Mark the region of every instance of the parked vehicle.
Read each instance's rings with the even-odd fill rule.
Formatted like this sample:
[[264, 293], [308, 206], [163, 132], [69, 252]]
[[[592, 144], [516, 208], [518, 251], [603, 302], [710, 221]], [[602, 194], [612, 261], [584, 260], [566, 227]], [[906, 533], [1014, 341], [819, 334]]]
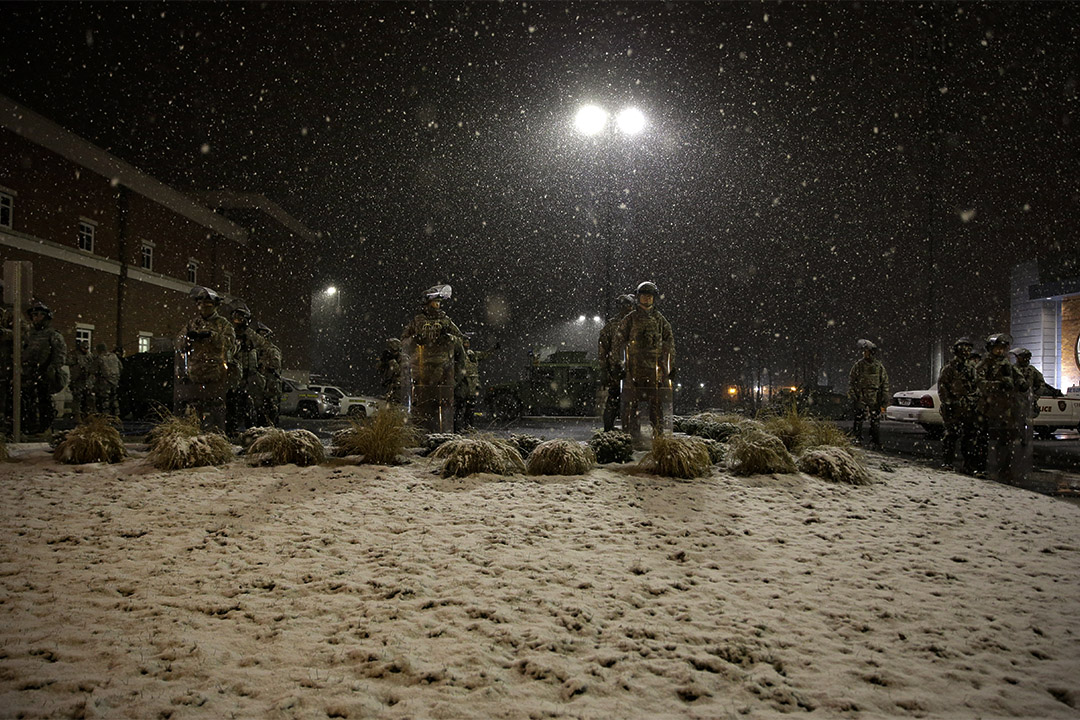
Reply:
[[340, 387], [331, 385], [309, 384], [307, 388], [323, 393], [330, 402], [338, 406], [338, 414], [343, 416], [363, 418], [375, 415], [378, 409], [379, 402], [377, 398], [349, 394]]
[[330, 401], [326, 394], [305, 385], [294, 379], [282, 377], [282, 396], [279, 414], [307, 418], [321, 418], [338, 416], [339, 411], [338, 405]]
[[[940, 401], [936, 384], [927, 390], [901, 391], [894, 394], [891, 403], [885, 412], [888, 420], [918, 423], [933, 439], [943, 435], [943, 421], [940, 411]], [[1051, 397], [1040, 397], [1038, 401], [1040, 412], [1033, 420], [1032, 425], [1037, 436], [1044, 439], [1050, 438], [1056, 429], [1080, 429], [1080, 397], [1073, 396]]]
[[494, 418], [508, 419], [526, 415], [598, 415], [598, 393], [600, 389], [599, 366], [595, 361], [588, 360], [586, 351], [555, 351], [545, 360], [536, 360], [529, 366], [527, 379], [490, 386], [485, 393], [485, 403]]

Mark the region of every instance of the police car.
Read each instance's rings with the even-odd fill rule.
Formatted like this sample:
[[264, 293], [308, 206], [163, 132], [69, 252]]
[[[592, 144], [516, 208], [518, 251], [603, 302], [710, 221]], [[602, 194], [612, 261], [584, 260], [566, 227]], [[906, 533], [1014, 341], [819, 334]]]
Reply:
[[[943, 421], [940, 410], [940, 401], [936, 384], [927, 390], [901, 391], [894, 394], [891, 402], [886, 411], [886, 418], [890, 420], [918, 423], [931, 437], [940, 437], [943, 431]], [[1038, 398], [1039, 415], [1033, 419], [1032, 425], [1036, 434], [1041, 438], [1047, 439], [1053, 436], [1055, 430], [1063, 429], [1074, 430], [1080, 429], [1080, 397], [1071, 394], [1059, 397], [1046, 396]]]

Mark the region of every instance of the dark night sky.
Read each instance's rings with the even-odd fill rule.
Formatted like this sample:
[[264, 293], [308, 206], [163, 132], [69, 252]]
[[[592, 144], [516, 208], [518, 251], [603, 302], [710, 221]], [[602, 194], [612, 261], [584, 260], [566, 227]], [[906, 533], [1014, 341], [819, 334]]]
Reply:
[[[1008, 321], [1008, 273], [1012, 263], [1040, 255], [1077, 255], [1079, 6], [1065, 3], [446, 3], [142, 3], [6, 3], [0, 91], [180, 189], [233, 188], [263, 192], [324, 237], [319, 282], [341, 286], [347, 340], [341, 356], [357, 366], [355, 386], [374, 388], [373, 362], [384, 336], [399, 333], [424, 288], [442, 280], [455, 286], [451, 317], [478, 334], [478, 345], [502, 344], [492, 375], [509, 374], [560, 322], [602, 310], [608, 258], [619, 293], [652, 278], [663, 291], [661, 308], [674, 324], [684, 380], [727, 383], [748, 366], [849, 368], [859, 336], [879, 340], [896, 389], [925, 385], [928, 336], [985, 335]], [[570, 119], [584, 101], [640, 107], [650, 124], [643, 136], [584, 139], [574, 134]]]

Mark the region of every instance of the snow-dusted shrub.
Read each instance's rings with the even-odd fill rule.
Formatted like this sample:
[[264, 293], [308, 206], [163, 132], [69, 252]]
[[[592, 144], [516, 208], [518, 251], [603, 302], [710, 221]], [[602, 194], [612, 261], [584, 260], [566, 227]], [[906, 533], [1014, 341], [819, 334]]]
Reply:
[[783, 414], [769, 416], [764, 419], [764, 425], [766, 430], [780, 438], [789, 452], [797, 454], [807, 448], [826, 445], [850, 449], [850, 438], [833, 423], [801, 413], [793, 407]]
[[603, 464], [618, 462], [623, 463], [631, 460], [634, 452], [632, 436], [626, 432], [614, 431], [597, 431], [588, 442], [595, 455], [597, 462]]
[[444, 461], [441, 472], [443, 477], [457, 476], [461, 477], [476, 473], [487, 473], [507, 475], [525, 471], [525, 464], [516, 448], [506, 441], [476, 437], [458, 437], [442, 444], [431, 453], [430, 458]]
[[92, 414], [83, 422], [67, 433], [54, 450], [53, 455], [55, 460], [62, 463], [77, 464], [101, 462], [112, 463], [120, 462], [128, 455], [124, 446], [122, 437], [114, 425], [115, 417], [98, 414]]
[[361, 455], [363, 463], [388, 465], [395, 464], [406, 448], [415, 446], [420, 442], [421, 432], [414, 426], [409, 424], [408, 414], [400, 406], [388, 405], [380, 410], [374, 417], [361, 419], [354, 418], [350, 419], [351, 427], [333, 434], [334, 449], [333, 454], [338, 456]]
[[191, 435], [178, 433], [160, 436], [146, 457], [147, 461], [159, 469], [167, 470], [225, 464], [233, 458], [233, 447], [226, 437], [218, 433], [208, 433]]
[[798, 469], [803, 472], [835, 482], [856, 485], [865, 485], [873, 483], [872, 477], [856, 456], [844, 448], [832, 446], [820, 446], [807, 448], [798, 459]]
[[724, 462], [727, 456], [727, 445], [717, 440], [706, 438], [699, 438], [705, 446], [709, 455], [710, 461], [713, 465], [720, 464]]
[[248, 461], [252, 466], [293, 464], [304, 466], [319, 464], [325, 460], [326, 454], [321, 441], [312, 432], [302, 429], [286, 431], [278, 428], [268, 428], [253, 441], [247, 451]]
[[540, 443], [529, 456], [527, 463], [527, 470], [530, 475], [577, 475], [586, 473], [595, 465], [596, 459], [592, 449], [588, 446], [575, 441], [564, 439], [554, 439]]
[[780, 438], [762, 429], [751, 426], [745, 426], [729, 441], [729, 466], [733, 473], [744, 475], [779, 473], [796, 473], [795, 462]]
[[704, 476], [710, 472], [711, 464], [709, 452], [705, 444], [701, 439], [693, 437], [675, 437], [661, 435], [653, 438], [651, 450], [640, 460], [639, 467], [643, 470], [667, 477], [692, 478]]

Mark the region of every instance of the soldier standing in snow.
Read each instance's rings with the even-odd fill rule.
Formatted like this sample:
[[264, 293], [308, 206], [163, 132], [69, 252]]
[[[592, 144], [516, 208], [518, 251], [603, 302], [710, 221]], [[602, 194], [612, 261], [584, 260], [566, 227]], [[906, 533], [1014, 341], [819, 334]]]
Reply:
[[862, 357], [853, 366], [849, 375], [849, 389], [848, 394], [853, 406], [853, 433], [856, 444], [861, 442], [862, 425], [869, 416], [871, 445], [875, 449], [880, 449], [880, 425], [881, 415], [888, 403], [890, 397], [889, 390], [888, 375], [882, 363], [877, 357], [879, 350], [878, 346], [870, 340], [863, 339], [858, 341], [858, 346], [862, 352]]
[[400, 338], [392, 337], [387, 339], [386, 344], [380, 356], [377, 368], [384, 393], [385, 402], [399, 402], [402, 372], [401, 351], [402, 344]]
[[257, 417], [256, 422], [264, 426], [269, 425], [276, 426], [279, 421], [279, 411], [282, 393], [281, 372], [283, 356], [280, 349], [273, 343], [273, 331], [262, 322], [257, 322], [255, 326], [256, 332], [266, 341], [267, 350], [259, 355], [258, 362], [259, 372], [262, 377], [264, 390], [261, 403], [256, 409]]
[[89, 347], [87, 341], [78, 341], [75, 345], [75, 352], [69, 362], [70, 379], [69, 386], [72, 396], [73, 418], [77, 425], [82, 422], [84, 418], [95, 411], [94, 387], [95, 383], [94, 374], [95, 358], [89, 352]]
[[233, 306], [231, 320], [236, 339], [236, 359], [239, 370], [239, 382], [237, 386], [229, 389], [226, 396], [228, 409], [226, 420], [227, 433], [232, 434], [252, 426], [256, 413], [256, 408], [261, 406], [265, 388], [265, 384], [259, 370], [260, 359], [270, 351], [266, 339], [251, 327], [251, 311], [244, 302], [240, 301]]
[[98, 411], [107, 414], [119, 417], [118, 389], [122, 370], [122, 362], [116, 354], [108, 351], [107, 346], [103, 343], [99, 343], [96, 348], [97, 352], [94, 358], [94, 388], [96, 395]]
[[224, 432], [226, 420], [226, 393], [229, 383], [230, 367], [233, 363], [236, 350], [236, 338], [232, 323], [216, 312], [223, 299], [212, 289], [196, 286], [191, 291], [189, 296], [196, 303], [197, 313], [188, 322], [177, 340], [177, 403], [179, 409], [194, 407], [204, 431]]
[[1028, 382], [1024, 376], [1009, 360], [1007, 356], [1011, 340], [1009, 334], [999, 333], [990, 336], [987, 341], [987, 353], [976, 369], [977, 383], [979, 391], [978, 413], [980, 422], [985, 429], [989, 444], [988, 453], [988, 466], [991, 478], [1016, 485], [1022, 478], [1023, 464], [1017, 456], [1025, 420], [1025, 405], [1028, 400]]
[[402, 334], [402, 351], [409, 359], [410, 379], [409, 383], [410, 409], [418, 425], [434, 432], [451, 432], [453, 428], [454, 410], [454, 392], [459, 366], [463, 366], [464, 356], [462, 333], [441, 308], [441, 303], [450, 299], [453, 290], [448, 284], [430, 287], [423, 295], [424, 307], [405, 328]]
[[618, 296], [616, 313], [602, 328], [598, 341], [597, 357], [600, 368], [601, 381], [606, 389], [606, 397], [603, 412], [603, 431], [613, 431], [620, 408], [622, 379], [620, 375], [621, 357], [615, 357], [613, 352], [618, 328], [622, 321], [633, 309], [636, 303], [635, 296], [628, 294]]
[[34, 301], [26, 312], [32, 325], [23, 340], [22, 369], [22, 412], [25, 430], [29, 435], [49, 431], [56, 414], [52, 396], [66, 387], [66, 372], [62, 371], [66, 360], [66, 345], [61, 334], [51, 327], [52, 311], [42, 302]]
[[647, 401], [654, 438], [663, 433], [665, 395], [670, 397], [671, 381], [675, 375], [675, 348], [671, 325], [654, 306], [659, 291], [654, 283], [647, 281], [640, 283], [636, 290], [636, 307], [624, 317], [619, 324], [613, 349], [614, 357], [620, 358], [615, 370], [617, 376], [626, 379], [623, 429], [634, 437], [636, 443], [641, 441], [638, 405], [641, 400]]
[[942, 441], [942, 468], [953, 470], [956, 446], [959, 441], [963, 460], [963, 472], [972, 473], [977, 470], [976, 426], [975, 415], [978, 395], [974, 367], [970, 362], [970, 354], [973, 344], [969, 338], [961, 337], [953, 345], [953, 359], [943, 367], [938, 379], [938, 388], [944, 425], [944, 433]]

